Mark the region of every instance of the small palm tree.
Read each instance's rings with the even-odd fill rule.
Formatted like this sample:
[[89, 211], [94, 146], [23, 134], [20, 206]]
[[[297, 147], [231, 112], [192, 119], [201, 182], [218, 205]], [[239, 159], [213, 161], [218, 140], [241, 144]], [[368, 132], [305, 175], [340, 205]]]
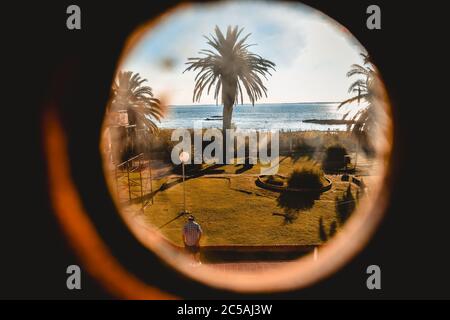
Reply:
[[215, 28], [215, 35], [205, 36], [207, 42], [215, 51], [208, 49], [204, 49], [199, 52], [204, 57], [188, 58], [187, 67], [184, 71], [198, 71], [195, 80], [195, 85], [193, 95], [193, 102], [200, 101], [201, 96], [205, 89], [209, 93], [212, 87], [214, 87], [214, 97], [217, 103], [220, 91], [223, 105], [223, 130], [231, 128], [231, 123], [233, 107], [240, 100], [243, 104], [243, 87], [252, 105], [264, 95], [267, 97], [267, 89], [263, 84], [261, 76], [267, 80], [267, 74], [271, 75], [270, 69], [275, 70], [275, 64], [247, 50], [252, 45], [245, 42], [250, 37], [250, 33], [240, 39], [243, 28], [239, 29], [238, 26], [233, 27], [229, 26], [225, 36], [217, 26]]
[[136, 125], [137, 128], [146, 129], [153, 133], [159, 130], [155, 122], [156, 121], [160, 122], [163, 115], [161, 101], [153, 97], [152, 87], [141, 85], [148, 80], [146, 79], [142, 79], [138, 73], [134, 73], [130, 71], [122, 71], [118, 73], [116, 81], [113, 83], [112, 90], [113, 97], [110, 106], [110, 111], [127, 111], [129, 123], [131, 125]]
[[[350, 85], [348, 92], [354, 94], [354, 96], [340, 103], [337, 108], [341, 108], [344, 105], [355, 102], [359, 104], [363, 101], [366, 105], [362, 107], [353, 115], [349, 129], [353, 132], [360, 135], [364, 135], [368, 133], [373, 125], [374, 121], [374, 105], [377, 93], [379, 77], [375, 68], [368, 54], [361, 53], [363, 60], [363, 65], [355, 64], [352, 65], [350, 71], [347, 72], [347, 77], [359, 76], [360, 77]], [[348, 113], [344, 115], [344, 119], [350, 114]]]

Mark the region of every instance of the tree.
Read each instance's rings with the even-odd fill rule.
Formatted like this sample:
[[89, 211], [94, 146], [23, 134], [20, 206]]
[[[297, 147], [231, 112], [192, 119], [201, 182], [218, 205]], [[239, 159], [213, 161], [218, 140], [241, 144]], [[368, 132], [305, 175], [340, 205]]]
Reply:
[[193, 95], [193, 102], [200, 101], [201, 96], [206, 88], [208, 96], [210, 91], [214, 86], [214, 97], [217, 103], [220, 91], [223, 105], [223, 131], [231, 128], [231, 123], [233, 107], [240, 100], [243, 105], [243, 87], [252, 105], [264, 95], [267, 97], [267, 89], [263, 84], [261, 77], [264, 77], [267, 81], [267, 74], [271, 75], [270, 70], [275, 70], [275, 64], [247, 50], [252, 45], [245, 43], [251, 34], [245, 36], [240, 38], [243, 28], [234, 27], [228, 26], [225, 37], [217, 25], [215, 28], [215, 35], [205, 36], [207, 43], [215, 50], [203, 49], [199, 52], [203, 57], [188, 58], [187, 67], [183, 72], [190, 71], [198, 71], [195, 80], [195, 85]]
[[[347, 77], [359, 76], [349, 87], [348, 92], [354, 94], [352, 97], [342, 102], [338, 106], [338, 108], [350, 103], [357, 102], [359, 106], [362, 101], [365, 104], [353, 115], [349, 130], [360, 136], [366, 136], [372, 128], [375, 120], [374, 107], [378, 95], [379, 85], [379, 76], [368, 54], [361, 53], [363, 60], [363, 65], [353, 64], [347, 73]], [[348, 113], [344, 115], [344, 119], [350, 114]]]
[[156, 121], [160, 122], [163, 115], [161, 101], [153, 97], [152, 87], [142, 85], [148, 80], [140, 77], [139, 73], [134, 73], [130, 71], [122, 71], [118, 73], [116, 81], [114, 81], [112, 88], [112, 101], [110, 107], [110, 111], [127, 111], [129, 124], [141, 129], [145, 129], [153, 133], [159, 130], [155, 122]]
[[344, 192], [341, 197], [337, 196], [336, 199], [336, 210], [338, 219], [341, 225], [343, 225], [348, 219], [354, 211], [356, 207], [356, 201], [352, 193], [351, 189], [351, 185], [350, 182], [347, 188]]

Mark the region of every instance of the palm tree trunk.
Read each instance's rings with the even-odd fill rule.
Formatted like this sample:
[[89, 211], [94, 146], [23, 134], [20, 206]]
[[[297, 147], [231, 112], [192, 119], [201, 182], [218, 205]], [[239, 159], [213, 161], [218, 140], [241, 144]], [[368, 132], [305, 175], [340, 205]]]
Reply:
[[137, 137], [136, 132], [137, 122], [137, 118], [135, 112], [135, 111], [128, 107], [127, 111], [128, 119], [128, 123], [129, 127], [127, 128], [128, 138], [127, 157], [128, 158], [135, 156], [136, 152], [136, 146], [135, 148]]
[[231, 129], [231, 124], [233, 108], [233, 105], [225, 105], [224, 103], [223, 112], [223, 128], [224, 132], [226, 129]]
[[223, 113], [223, 124], [222, 128], [223, 142], [223, 151], [224, 161], [226, 158], [227, 151], [226, 138], [226, 130], [231, 128], [231, 124], [233, 108], [237, 87], [237, 82], [232, 80], [223, 79], [222, 86], [222, 91]]
[[224, 133], [226, 129], [231, 129], [231, 124], [233, 107], [235, 99], [237, 87], [237, 82], [234, 80], [228, 81], [224, 79], [222, 83], [222, 90], [223, 112], [223, 127]]

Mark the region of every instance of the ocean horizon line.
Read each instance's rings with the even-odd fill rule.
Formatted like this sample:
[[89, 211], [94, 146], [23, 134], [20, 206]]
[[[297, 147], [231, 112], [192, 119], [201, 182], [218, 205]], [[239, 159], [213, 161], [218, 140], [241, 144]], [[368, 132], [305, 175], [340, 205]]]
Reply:
[[[274, 102], [256, 103], [253, 105], [286, 105], [291, 104], [289, 105], [296, 104], [302, 104], [306, 105], [315, 104], [334, 104], [341, 103], [341, 101], [318, 101], [314, 102]], [[184, 107], [203, 106], [220, 106], [223, 104], [169, 104], [168, 107]], [[244, 105], [244, 106], [248, 105], [252, 106], [252, 104], [250, 103], [246, 103], [242, 104], [237, 104], [234, 106], [240, 106]]]

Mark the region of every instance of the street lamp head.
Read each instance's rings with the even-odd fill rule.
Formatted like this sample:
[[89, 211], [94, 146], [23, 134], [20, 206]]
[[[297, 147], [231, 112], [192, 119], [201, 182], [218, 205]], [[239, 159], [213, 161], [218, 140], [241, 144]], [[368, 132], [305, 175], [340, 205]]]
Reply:
[[180, 153], [179, 158], [182, 163], [187, 163], [189, 160], [190, 156], [188, 152], [184, 151]]

